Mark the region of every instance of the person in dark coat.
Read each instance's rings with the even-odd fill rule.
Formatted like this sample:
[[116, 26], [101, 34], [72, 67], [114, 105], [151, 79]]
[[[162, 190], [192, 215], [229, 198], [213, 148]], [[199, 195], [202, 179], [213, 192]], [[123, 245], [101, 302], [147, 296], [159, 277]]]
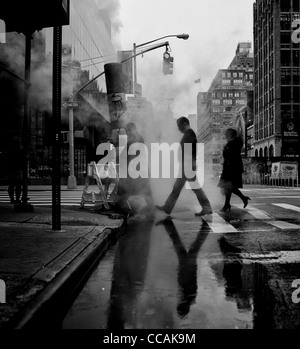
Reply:
[[239, 188], [243, 188], [242, 178], [243, 168], [243, 164], [241, 156], [241, 151], [243, 143], [241, 138], [237, 135], [237, 131], [232, 128], [228, 128], [225, 134], [227, 141], [223, 151], [223, 169], [218, 186], [220, 187], [222, 192], [225, 196], [225, 202], [224, 207], [220, 210], [223, 212], [230, 211], [231, 208], [230, 201], [232, 193], [238, 196], [242, 200], [244, 204], [244, 208], [248, 205], [249, 197], [243, 195]]
[[[180, 143], [182, 151], [181, 166], [183, 170], [185, 163], [190, 161], [192, 165], [192, 170], [195, 171], [196, 169], [197, 142], [196, 133], [191, 129], [189, 121], [186, 117], [182, 116], [177, 121], [177, 125], [180, 132], [183, 133], [183, 136]], [[172, 211], [182, 190], [184, 186], [187, 181], [195, 181], [196, 177], [191, 179], [186, 177], [184, 171], [182, 173], [176, 180], [173, 187], [172, 191], [163, 206], [156, 205], [157, 208], [162, 211], [169, 215]], [[194, 215], [198, 216], [202, 216], [213, 213], [211, 205], [202, 187], [197, 189], [191, 189], [195, 194], [202, 209], [202, 210]], [[192, 144], [192, 154], [184, 154], [184, 148], [185, 144]]]
[[21, 192], [22, 188], [22, 174], [25, 158], [24, 152], [19, 138], [15, 136], [7, 150], [6, 157], [7, 172], [8, 180], [8, 191], [11, 203], [20, 203]]

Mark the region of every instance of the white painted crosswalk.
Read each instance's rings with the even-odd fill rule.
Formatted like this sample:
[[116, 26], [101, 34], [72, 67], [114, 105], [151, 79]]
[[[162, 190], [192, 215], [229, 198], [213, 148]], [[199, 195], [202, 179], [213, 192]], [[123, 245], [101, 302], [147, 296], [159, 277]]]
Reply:
[[[237, 204], [232, 207], [238, 208], [235, 212], [236, 214], [241, 213], [240, 219], [237, 218], [236, 215], [232, 215], [232, 212], [224, 215], [217, 211], [210, 215], [202, 217], [202, 220], [206, 223], [210, 233], [218, 234], [237, 233], [247, 233], [275, 231], [300, 231], [300, 218], [293, 219], [289, 218], [292, 211], [300, 212], [300, 207], [293, 205], [282, 203], [274, 203], [268, 206], [275, 206], [285, 210], [281, 210], [275, 214], [283, 217], [287, 213], [287, 220], [278, 219], [266, 211], [251, 205], [244, 209], [243, 205]], [[194, 221], [195, 229], [198, 223], [200, 222]]]
[[[29, 191], [28, 194], [29, 199], [29, 203], [35, 206], [52, 206], [52, 191]], [[82, 191], [76, 190], [74, 191], [61, 191], [61, 206], [80, 206], [82, 195]], [[0, 203], [10, 203], [10, 199], [6, 191], [2, 191], [0, 194]], [[84, 205], [89, 206], [89, 203]]]
[[219, 215], [217, 213], [213, 213], [211, 216], [211, 219], [206, 219], [206, 221], [212, 232], [217, 233], [235, 233], [239, 231], [232, 225], [225, 220]]
[[294, 205], [282, 203], [274, 203], [273, 205], [284, 208], [285, 209], [291, 210], [293, 211], [300, 212], [300, 207]]

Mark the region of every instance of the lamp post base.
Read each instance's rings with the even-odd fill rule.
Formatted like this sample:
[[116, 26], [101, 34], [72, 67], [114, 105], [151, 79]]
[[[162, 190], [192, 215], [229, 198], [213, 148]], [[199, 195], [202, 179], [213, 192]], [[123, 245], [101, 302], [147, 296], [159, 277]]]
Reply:
[[76, 177], [74, 176], [69, 176], [68, 179], [68, 189], [77, 189], [77, 184]]

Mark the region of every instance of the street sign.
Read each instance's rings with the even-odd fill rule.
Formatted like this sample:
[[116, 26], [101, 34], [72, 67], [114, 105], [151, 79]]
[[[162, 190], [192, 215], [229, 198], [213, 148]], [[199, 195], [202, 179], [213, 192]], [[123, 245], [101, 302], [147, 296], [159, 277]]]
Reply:
[[61, 105], [65, 108], [72, 108], [74, 109], [79, 108], [80, 105], [79, 102], [78, 102], [72, 101], [74, 102], [65, 102]]

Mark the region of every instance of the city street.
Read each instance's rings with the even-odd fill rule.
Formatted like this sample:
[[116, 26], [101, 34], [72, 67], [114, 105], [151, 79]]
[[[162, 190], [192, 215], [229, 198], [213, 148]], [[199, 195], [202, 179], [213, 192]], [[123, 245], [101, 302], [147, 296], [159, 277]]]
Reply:
[[244, 210], [237, 198], [232, 199], [232, 211], [220, 214], [218, 206], [214, 206], [214, 213], [203, 218], [195, 217], [193, 211], [179, 201], [171, 217], [157, 211], [154, 221], [142, 222], [133, 219], [129, 222], [127, 231], [99, 264], [82, 290], [62, 323], [62, 328], [93, 328], [112, 329], [123, 328], [140, 329], [180, 329], [241, 328], [300, 328], [299, 305], [293, 293], [297, 289], [291, 284], [300, 278], [299, 266], [300, 246], [299, 238], [300, 226], [299, 212], [300, 193], [299, 189], [248, 187], [242, 191], [252, 197], [248, 207]]
[[[137, 336], [112, 334], [118, 330], [139, 329], [175, 332], [191, 332], [195, 329], [263, 329], [300, 329], [300, 0], [238, 0], [190, 1], [187, 6], [179, 0], [152, 1], [148, 0], [59, 0], [45, 2], [30, 0], [25, 2], [2, 1], [0, 15], [0, 88], [2, 120], [0, 134], [0, 329], [99, 329], [108, 334], [102, 344], [137, 344]], [[197, 343], [205, 343], [201, 335]]]

